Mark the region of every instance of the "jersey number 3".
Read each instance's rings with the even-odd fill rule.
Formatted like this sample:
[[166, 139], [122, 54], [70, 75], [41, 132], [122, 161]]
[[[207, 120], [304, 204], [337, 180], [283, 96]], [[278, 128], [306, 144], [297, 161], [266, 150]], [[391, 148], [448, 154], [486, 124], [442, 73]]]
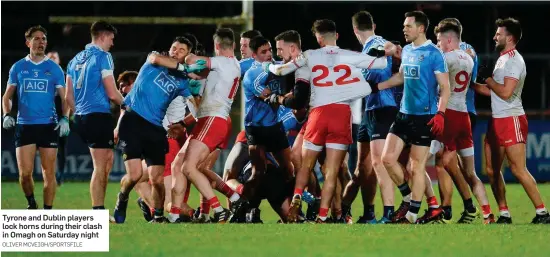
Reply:
[[331, 81], [327, 81], [323, 82], [324, 79], [329, 76], [330, 71], [328, 67], [323, 65], [316, 65], [312, 68], [312, 72], [321, 71], [321, 74], [313, 78], [312, 82], [314, 86], [321, 87], [329, 87], [335, 85], [333, 84], [340, 85], [344, 85], [353, 83], [360, 82], [360, 79], [356, 77], [350, 78], [351, 73], [351, 69], [349, 66], [341, 64], [333, 67], [333, 71], [337, 73], [344, 69], [345, 73], [337, 79], [334, 83]]

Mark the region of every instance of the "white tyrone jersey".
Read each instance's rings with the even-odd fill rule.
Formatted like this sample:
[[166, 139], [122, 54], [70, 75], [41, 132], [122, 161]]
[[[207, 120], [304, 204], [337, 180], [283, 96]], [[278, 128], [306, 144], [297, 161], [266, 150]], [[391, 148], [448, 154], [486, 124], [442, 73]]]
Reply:
[[207, 65], [210, 70], [209, 75], [207, 76], [200, 106], [198, 111], [197, 118], [212, 116], [216, 116], [226, 119], [229, 115], [230, 110], [239, 85], [239, 80], [241, 72], [239, 63], [236, 58], [232, 57], [217, 56], [208, 58]]
[[310, 73], [310, 77], [309, 81], [311, 86], [310, 107], [316, 107], [336, 103], [345, 103], [349, 104], [351, 100], [362, 98], [371, 93], [371, 88], [362, 75], [361, 69], [381, 69], [387, 67], [387, 62], [386, 58], [378, 58], [347, 50], [341, 49], [336, 46], [326, 46], [319, 49], [306, 51], [294, 60], [286, 64], [280, 65], [270, 65], [269, 71], [277, 75], [285, 75], [303, 66], [307, 66]]
[[474, 63], [470, 55], [459, 49], [445, 53], [445, 57], [448, 67], [451, 92], [447, 107], [449, 109], [461, 112], [467, 112], [466, 97], [469, 87], [471, 75], [473, 71]]
[[178, 96], [172, 100], [168, 107], [166, 111], [166, 113], [163, 119], [162, 124], [166, 131], [167, 129], [168, 131], [168, 126], [174, 123], [176, 123], [184, 119], [185, 117], [187, 104], [185, 99], [181, 96]]
[[504, 84], [504, 79], [509, 78], [518, 81], [515, 89], [512, 95], [508, 100], [504, 100], [492, 91], [491, 92], [491, 100], [492, 116], [495, 118], [499, 118], [524, 115], [524, 110], [522, 104], [521, 95], [526, 75], [526, 66], [523, 58], [516, 49], [512, 49], [512, 50], [502, 53], [495, 66], [493, 73], [493, 79], [500, 84]]

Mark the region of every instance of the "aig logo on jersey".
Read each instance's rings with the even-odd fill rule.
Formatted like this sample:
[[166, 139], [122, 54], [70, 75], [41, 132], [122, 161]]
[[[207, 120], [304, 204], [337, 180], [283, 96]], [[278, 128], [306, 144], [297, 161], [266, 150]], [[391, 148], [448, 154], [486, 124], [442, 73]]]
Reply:
[[25, 79], [23, 80], [24, 86], [24, 92], [32, 92], [43, 93], [47, 93], [48, 84], [48, 80], [44, 79]]
[[420, 67], [419, 65], [403, 64], [402, 63], [403, 69], [403, 74], [405, 79], [420, 79]]
[[172, 94], [177, 87], [177, 83], [166, 74], [163, 72], [162, 72], [154, 79], [154, 83], [158, 86], [167, 94]]

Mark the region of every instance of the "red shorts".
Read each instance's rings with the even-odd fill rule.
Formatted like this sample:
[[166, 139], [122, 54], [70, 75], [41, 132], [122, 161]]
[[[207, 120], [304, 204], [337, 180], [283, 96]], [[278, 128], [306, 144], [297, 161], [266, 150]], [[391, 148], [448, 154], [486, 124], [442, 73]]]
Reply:
[[308, 120], [308, 125], [305, 130], [304, 139], [318, 146], [323, 146], [327, 144], [339, 144], [348, 145], [352, 143], [352, 115], [350, 106], [345, 104], [330, 104], [324, 106], [316, 107], [311, 110]]
[[227, 130], [225, 138], [226, 139], [222, 142], [223, 143], [216, 148], [222, 149], [226, 149], [229, 143], [229, 140], [231, 136], [232, 124], [231, 118], [228, 115], [227, 120]]
[[520, 143], [526, 143], [528, 132], [528, 122], [525, 114], [520, 116], [514, 116], [502, 118], [492, 118], [489, 123], [486, 139], [491, 144], [497, 145], [505, 147], [511, 146]]
[[309, 117], [308, 120], [305, 121], [301, 128], [299, 132], [299, 134], [303, 136], [305, 133], [306, 128], [309, 120]]
[[243, 130], [237, 135], [235, 143], [240, 143], [247, 144], [247, 141], [246, 134], [245, 130]]
[[228, 121], [224, 118], [212, 116], [205, 117], [199, 118], [191, 134], [191, 139], [195, 139], [207, 145], [210, 151], [211, 152], [227, 143], [227, 136], [230, 130], [229, 131]]
[[171, 175], [171, 164], [175, 159], [178, 153], [183, 146], [185, 142], [185, 141], [182, 142], [172, 138], [168, 138], [168, 151], [165, 156], [165, 166], [163, 176], [166, 177]]
[[462, 150], [473, 147], [473, 138], [471, 129], [471, 125], [469, 115], [467, 112], [461, 112], [449, 109], [446, 110], [445, 117], [444, 132], [442, 137], [440, 141], [444, 144], [446, 149], [450, 151]]

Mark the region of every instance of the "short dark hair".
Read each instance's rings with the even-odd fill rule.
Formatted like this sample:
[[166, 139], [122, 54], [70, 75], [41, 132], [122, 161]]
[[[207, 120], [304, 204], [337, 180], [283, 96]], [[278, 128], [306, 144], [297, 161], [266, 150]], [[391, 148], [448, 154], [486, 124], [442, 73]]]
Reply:
[[249, 47], [254, 53], [256, 53], [260, 47], [265, 45], [269, 43], [269, 40], [265, 38], [262, 36], [256, 36], [250, 40]]
[[125, 71], [120, 74], [119, 75], [117, 79], [117, 84], [120, 84], [121, 82], [125, 82], [129, 84], [132, 81], [136, 82], [135, 81], [138, 75], [138, 72], [134, 71], [127, 71], [129, 70]]
[[434, 34], [435, 34], [439, 33], [439, 29], [438, 27], [444, 24], [450, 23], [458, 26], [459, 30], [458, 35], [460, 40], [462, 33], [463, 29], [462, 25], [458, 19], [456, 18], [446, 18], [442, 20], [441, 20], [438, 25], [434, 29]]
[[193, 53], [198, 56], [206, 56], [206, 50], [204, 46], [200, 43], [198, 43], [195, 47]]
[[352, 25], [356, 27], [357, 27], [358, 30], [362, 31], [373, 30], [373, 27], [374, 23], [372, 15], [367, 11], [362, 11], [355, 13], [352, 17]]
[[405, 18], [409, 17], [413, 17], [415, 18], [415, 22], [417, 26], [423, 25], [424, 27], [424, 32], [426, 35], [428, 30], [429, 24], [429, 20], [427, 16], [424, 12], [420, 11], [413, 11], [405, 13]]
[[47, 32], [45, 28], [44, 28], [40, 25], [36, 25], [36, 26], [29, 27], [25, 33], [25, 38], [28, 40], [32, 39], [32, 34], [37, 31], [41, 31], [42, 32], [47, 36]]
[[454, 32], [459, 40], [460, 38], [460, 31], [461, 33], [460, 27], [456, 24], [449, 22], [445, 23], [441, 23], [437, 26], [435, 27], [434, 32], [435, 34], [439, 33]]
[[257, 36], [262, 36], [261, 32], [257, 30], [247, 30], [249, 31], [242, 32], [240, 35], [241, 38], [246, 38], [251, 39]]
[[296, 44], [298, 48], [301, 48], [301, 39], [300, 35], [297, 31], [293, 30], [287, 30], [277, 35], [275, 38], [276, 41], [282, 40], [285, 42], [292, 43]]
[[313, 33], [325, 34], [326, 33], [336, 33], [336, 29], [337, 30], [335, 22], [331, 20], [327, 19], [322, 19], [320, 20], [316, 20], [313, 25], [312, 30]]
[[390, 42], [395, 45], [397, 46], [401, 46], [401, 42], [396, 40], [391, 40]]
[[177, 36], [173, 41], [172, 43], [179, 42], [179, 43], [187, 45], [188, 49], [188, 50], [190, 53], [194, 46], [190, 39], [184, 36]]
[[197, 38], [191, 33], [184, 33], [183, 36], [184, 37], [188, 39], [189, 39], [189, 40], [193, 45], [194, 46], [190, 48], [189, 51], [194, 51], [194, 50], [198, 44], [199, 43]]
[[105, 21], [100, 20], [93, 23], [90, 29], [90, 32], [93, 38], [94, 38], [98, 37], [101, 33], [105, 32], [109, 32], [114, 34], [115, 36], [117, 33], [117, 29], [111, 24]]
[[233, 30], [229, 28], [218, 28], [214, 34], [213, 37], [214, 42], [218, 41], [219, 42], [222, 49], [230, 49], [234, 46], [235, 38]]
[[505, 19], [497, 19], [495, 23], [497, 27], [502, 27], [506, 28], [506, 31], [513, 36], [516, 44], [519, 42], [522, 37], [522, 30], [520, 22], [516, 19], [512, 18], [507, 18]]

